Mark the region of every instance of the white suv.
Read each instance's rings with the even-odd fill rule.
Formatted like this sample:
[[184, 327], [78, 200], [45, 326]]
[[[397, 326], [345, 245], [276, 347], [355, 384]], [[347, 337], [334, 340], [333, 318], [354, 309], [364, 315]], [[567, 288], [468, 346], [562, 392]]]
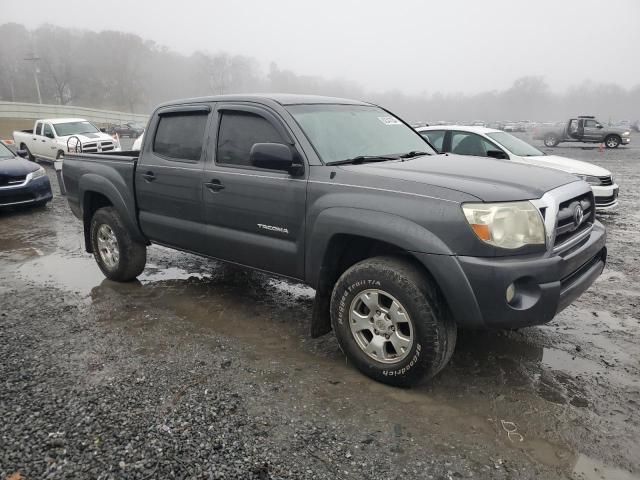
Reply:
[[587, 182], [591, 186], [594, 193], [597, 211], [605, 211], [617, 207], [619, 187], [615, 183], [611, 172], [599, 166], [586, 162], [553, 155], [548, 155], [519, 138], [504, 131], [483, 127], [450, 125], [446, 126], [422, 127], [415, 129], [424, 137], [441, 153], [451, 153], [463, 155], [469, 155], [502, 159], [555, 169], [575, 174]]

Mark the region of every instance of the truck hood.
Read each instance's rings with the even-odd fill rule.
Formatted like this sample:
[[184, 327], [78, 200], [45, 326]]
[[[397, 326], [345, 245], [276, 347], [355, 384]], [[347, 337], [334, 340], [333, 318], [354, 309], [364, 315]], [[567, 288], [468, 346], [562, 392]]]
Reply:
[[611, 175], [611, 172], [594, 164], [582, 161], [554, 155], [546, 155], [542, 156], [538, 156], [518, 157], [517, 161], [533, 165], [555, 169], [570, 173], [595, 176], [607, 176]]
[[71, 135], [63, 136], [59, 136], [58, 139], [66, 142], [67, 139], [74, 136], [79, 138], [82, 143], [99, 140], [110, 140], [114, 141], [113, 137], [106, 133], [100, 132], [95, 133], [86, 133]]
[[[442, 155], [425, 156], [403, 161], [393, 161], [344, 166], [343, 168], [357, 174], [374, 175], [396, 180], [414, 182], [441, 187], [465, 193], [487, 202], [528, 200], [540, 198], [547, 191], [578, 180], [575, 176], [555, 170], [503, 160], [499, 160], [481, 157], [441, 154]], [[402, 182], [394, 182], [390, 187], [402, 191]]]
[[21, 158], [16, 157], [14, 158], [4, 159], [0, 158], [0, 175], [17, 176], [21, 175], [25, 175], [34, 171], [38, 170], [39, 166], [35, 163]]

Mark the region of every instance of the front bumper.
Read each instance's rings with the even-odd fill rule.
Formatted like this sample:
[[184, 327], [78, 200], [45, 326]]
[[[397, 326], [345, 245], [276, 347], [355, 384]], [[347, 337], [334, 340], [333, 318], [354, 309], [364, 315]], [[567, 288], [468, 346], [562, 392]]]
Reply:
[[29, 181], [24, 185], [17, 187], [12, 187], [0, 188], [0, 208], [7, 207], [18, 206], [51, 201], [52, 195], [51, 185], [48, 176], [45, 176]]
[[[583, 241], [564, 252], [550, 256], [502, 257], [484, 258], [474, 257], [418, 254], [418, 257], [431, 272], [443, 292], [457, 325], [468, 328], [518, 328], [547, 323], [559, 312], [579, 297], [600, 275], [606, 263], [606, 233], [604, 227], [596, 221], [591, 232]], [[506, 292], [510, 284], [515, 284], [515, 298], [507, 303]]]
[[617, 184], [606, 186], [591, 186], [594, 194], [596, 206], [596, 211], [604, 211], [614, 209], [618, 204], [618, 200], [619, 188]]
[[623, 136], [622, 138], [621, 136], [622, 142], [622, 144], [625, 145], [629, 144], [631, 140], [631, 138], [627, 136], [628, 137]]

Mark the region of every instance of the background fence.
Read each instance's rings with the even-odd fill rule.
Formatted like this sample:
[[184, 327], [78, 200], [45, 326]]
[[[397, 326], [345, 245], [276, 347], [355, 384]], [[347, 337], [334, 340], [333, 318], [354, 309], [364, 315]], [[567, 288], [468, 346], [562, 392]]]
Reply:
[[87, 119], [101, 127], [114, 124], [121, 124], [127, 122], [138, 122], [146, 124], [149, 117], [148, 115], [80, 107], [74, 106], [8, 102], [0, 102], [0, 139], [10, 138], [13, 130], [32, 128], [35, 120], [45, 118], [52, 118], [71, 117]]

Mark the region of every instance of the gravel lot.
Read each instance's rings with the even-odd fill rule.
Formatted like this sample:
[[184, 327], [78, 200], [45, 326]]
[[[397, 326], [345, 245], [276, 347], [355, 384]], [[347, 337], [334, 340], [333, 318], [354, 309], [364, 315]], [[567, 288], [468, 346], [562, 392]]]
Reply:
[[618, 212], [601, 217], [609, 231], [609, 266], [593, 287], [549, 325], [510, 332], [462, 332], [452, 362], [431, 384], [408, 390], [391, 388], [369, 380], [347, 365], [332, 336], [314, 340], [307, 337], [313, 294], [310, 288], [155, 246], [150, 248], [147, 268], [137, 283], [117, 284], [106, 280], [82, 246], [82, 227], [59, 194], [45, 209], [0, 212], [0, 479], [79, 478], [117, 479], [188, 478], [430, 479], [471, 478], [526, 479], [640, 479], [640, 459], [640, 135], [634, 135], [632, 146], [601, 152], [593, 147], [567, 143], [546, 151], [597, 163], [613, 171], [622, 191]]

